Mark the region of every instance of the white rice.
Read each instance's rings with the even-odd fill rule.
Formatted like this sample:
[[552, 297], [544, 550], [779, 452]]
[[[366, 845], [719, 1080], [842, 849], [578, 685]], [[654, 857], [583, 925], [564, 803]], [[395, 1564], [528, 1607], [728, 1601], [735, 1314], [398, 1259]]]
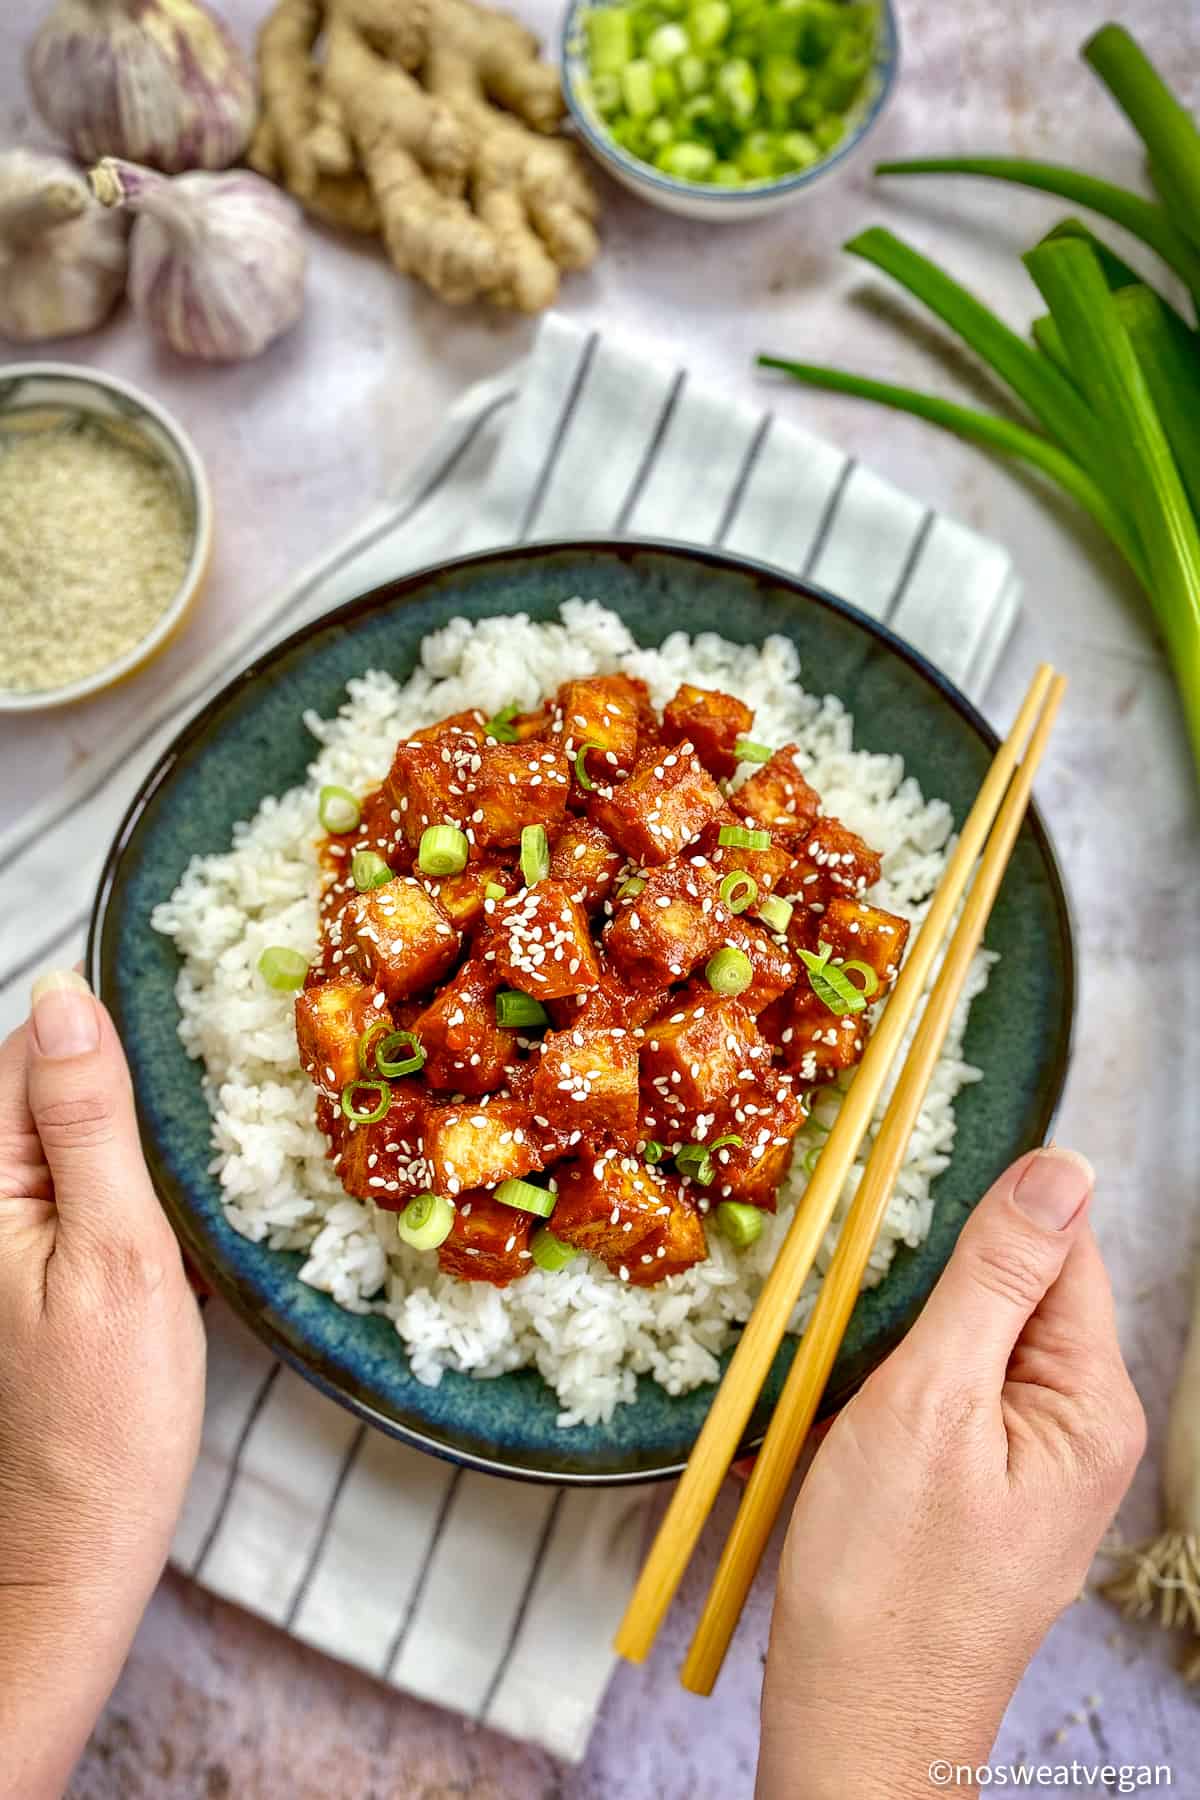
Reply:
[[[717, 1356], [748, 1316], [807, 1184], [802, 1159], [823, 1135], [808, 1124], [797, 1138], [793, 1170], [756, 1245], [739, 1254], [711, 1230], [709, 1259], [653, 1288], [631, 1287], [583, 1255], [561, 1273], [532, 1272], [505, 1290], [442, 1276], [433, 1256], [411, 1251], [396, 1238], [395, 1215], [345, 1195], [327, 1159], [308, 1078], [298, 1068], [292, 996], [268, 989], [254, 968], [264, 947], [278, 943], [312, 955], [317, 936], [317, 795], [326, 782], [363, 792], [384, 777], [399, 737], [473, 705], [489, 714], [515, 698], [528, 708], [568, 678], [622, 670], [643, 678], [660, 708], [683, 680], [732, 692], [755, 709], [754, 737], [773, 745], [797, 741], [825, 806], [883, 853], [883, 876], [870, 898], [917, 921], [944, 867], [952, 818], [944, 802], [925, 799], [898, 757], [852, 749], [852, 721], [839, 701], [803, 692], [794, 645], [777, 636], [756, 647], [735, 646], [713, 634], [670, 636], [658, 650], [639, 650], [618, 618], [595, 602], [573, 599], [561, 607], [562, 624], [534, 624], [524, 615], [450, 624], [426, 640], [419, 668], [404, 686], [378, 670], [353, 680], [336, 719], [305, 718], [319, 748], [305, 785], [262, 803], [225, 853], [194, 859], [173, 897], [155, 910], [154, 926], [174, 939], [184, 960], [177, 986], [182, 1043], [204, 1066], [204, 1088], [213, 1117], [214, 1162], [230, 1223], [252, 1240], [306, 1253], [300, 1277], [352, 1312], [381, 1311], [393, 1321], [418, 1379], [433, 1386], [447, 1367], [483, 1378], [533, 1364], [560, 1399], [559, 1425], [605, 1420], [635, 1396], [635, 1376], [646, 1373], [676, 1394], [717, 1378]], [[884, 1278], [898, 1244], [920, 1245], [932, 1217], [931, 1182], [949, 1161], [955, 1133], [954, 1099], [962, 1086], [980, 1077], [960, 1054], [969, 1001], [986, 986], [990, 956], [980, 953], [932, 1083], [868, 1271], [868, 1286]], [[813, 1274], [791, 1326], [800, 1330], [820, 1284]], [[856, 1167], [841, 1198], [840, 1219], [862, 1172]], [[836, 1238], [832, 1231], [818, 1261], [825, 1268]], [[818, 1109], [828, 1124], [837, 1099]]]

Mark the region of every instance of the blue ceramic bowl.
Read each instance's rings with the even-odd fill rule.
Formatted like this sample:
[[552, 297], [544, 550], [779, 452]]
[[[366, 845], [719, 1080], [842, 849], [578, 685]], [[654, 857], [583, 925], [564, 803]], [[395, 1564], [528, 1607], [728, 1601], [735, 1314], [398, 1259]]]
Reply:
[[[837, 694], [854, 713], [861, 746], [900, 753], [926, 791], [946, 798], [961, 822], [983, 779], [997, 740], [967, 700], [902, 643], [844, 603], [766, 568], [712, 552], [644, 544], [585, 543], [488, 553], [407, 577], [357, 599], [285, 641], [238, 677], [187, 726], [145, 782], [114, 841], [94, 908], [87, 958], [92, 980], [112, 1010], [132, 1064], [147, 1157], [163, 1205], [195, 1265], [273, 1350], [331, 1396], [372, 1424], [439, 1455], [494, 1473], [576, 1483], [618, 1483], [671, 1475], [683, 1465], [712, 1397], [711, 1388], [673, 1399], [649, 1379], [607, 1425], [558, 1430], [554, 1395], [531, 1370], [482, 1381], [448, 1373], [434, 1390], [413, 1379], [400, 1340], [384, 1318], [353, 1316], [298, 1280], [299, 1257], [249, 1242], [227, 1224], [210, 1163], [209, 1121], [197, 1066], [178, 1041], [175, 946], [150, 928], [151, 912], [175, 887], [192, 855], [227, 848], [234, 823], [252, 814], [260, 798], [302, 782], [313, 750], [301, 713], [334, 713], [348, 678], [374, 665], [406, 679], [425, 635], [456, 615], [477, 618], [520, 611], [548, 620], [571, 595], [594, 596], [622, 616], [639, 642], [657, 643], [674, 630], [713, 630], [742, 643], [780, 632], [796, 642], [810, 686]], [[1070, 919], [1053, 851], [1035, 808], [1026, 820], [986, 940], [1004, 959], [972, 1011], [965, 1052], [987, 1075], [958, 1099], [959, 1137], [952, 1164], [936, 1183], [932, 1232], [919, 1250], [901, 1249], [886, 1282], [860, 1300], [825, 1396], [826, 1412], [841, 1404], [906, 1330], [927, 1296], [973, 1204], [1012, 1157], [1045, 1140], [1070, 1055], [1074, 983]], [[791, 1359], [790, 1342], [781, 1352], [750, 1428], [747, 1447], [759, 1440]]]

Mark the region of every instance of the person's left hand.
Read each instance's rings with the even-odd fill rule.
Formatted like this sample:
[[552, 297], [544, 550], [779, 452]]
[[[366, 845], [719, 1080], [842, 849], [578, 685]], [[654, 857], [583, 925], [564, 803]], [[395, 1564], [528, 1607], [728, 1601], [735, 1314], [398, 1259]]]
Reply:
[[31, 1800], [59, 1794], [117, 1675], [160, 1572], [197, 1450], [203, 1402], [205, 1336], [177, 1244], [155, 1197], [139, 1144], [129, 1073], [111, 1021], [79, 975], [61, 971], [37, 983], [31, 1020], [0, 1047], [0, 1796]]

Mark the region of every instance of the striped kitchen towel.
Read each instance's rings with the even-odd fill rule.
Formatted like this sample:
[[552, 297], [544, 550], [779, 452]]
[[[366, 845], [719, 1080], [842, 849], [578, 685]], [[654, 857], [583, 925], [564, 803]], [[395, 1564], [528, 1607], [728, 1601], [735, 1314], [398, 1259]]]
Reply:
[[[103, 856], [135, 787], [187, 717], [250, 659], [309, 618], [374, 585], [452, 554], [557, 536], [656, 535], [727, 548], [812, 578], [886, 622], [978, 700], [1017, 616], [1017, 582], [1005, 551], [892, 487], [840, 451], [770, 410], [705, 389], [680, 368], [661, 370], [619, 343], [551, 316], [524, 364], [467, 392], [408, 483], [257, 613], [60, 791], [0, 840], [0, 1028], [24, 1016], [29, 979], [42, 967], [76, 959]], [[276, 1362], [216, 1301], [209, 1305], [210, 1377], [202, 1452], [174, 1548], [174, 1561], [202, 1582], [318, 1646], [399, 1686], [571, 1759], [580, 1759], [612, 1665], [610, 1641], [635, 1572], [645, 1522], [646, 1490], [580, 1491], [531, 1486], [458, 1471], [370, 1431]]]

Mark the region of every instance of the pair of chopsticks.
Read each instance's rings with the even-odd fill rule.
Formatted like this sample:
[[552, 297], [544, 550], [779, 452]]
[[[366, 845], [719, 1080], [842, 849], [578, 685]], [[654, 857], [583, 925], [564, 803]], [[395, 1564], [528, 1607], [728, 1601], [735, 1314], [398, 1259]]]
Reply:
[[650, 1550], [615, 1640], [616, 1651], [631, 1661], [643, 1661], [680, 1582], [772, 1365], [801, 1289], [812, 1267], [906, 1031], [910, 1026], [958, 906], [967, 897], [891, 1098], [814, 1309], [800, 1343], [740, 1505], [682, 1671], [683, 1686], [703, 1695], [711, 1692], [841, 1343], [925, 1094], [1024, 819], [1033, 782], [1067, 683], [1045, 664], [1038, 669], [1012, 729], [997, 752], [820, 1156], [805, 1195], [732, 1358]]

